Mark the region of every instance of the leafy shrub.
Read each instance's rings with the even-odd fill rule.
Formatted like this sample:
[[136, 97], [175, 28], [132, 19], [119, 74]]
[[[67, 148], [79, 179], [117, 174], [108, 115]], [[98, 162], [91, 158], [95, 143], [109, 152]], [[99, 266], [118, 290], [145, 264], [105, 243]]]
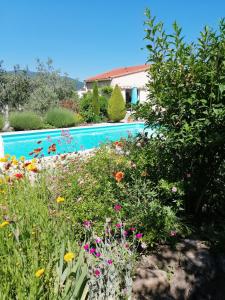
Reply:
[[74, 116], [74, 121], [75, 125], [78, 125], [84, 122], [84, 118], [78, 113], [75, 113]]
[[225, 181], [225, 174], [222, 170], [225, 160], [225, 82], [224, 78], [225, 66], [225, 20], [220, 21], [219, 29], [215, 30], [205, 27], [196, 43], [188, 43], [183, 40], [181, 28], [174, 22], [173, 27], [173, 33], [166, 34], [163, 23], [157, 23], [148, 10], [146, 25], [149, 56], [148, 60], [151, 64], [149, 71], [150, 80], [148, 84], [151, 101], [140, 107], [137, 116], [146, 119], [149, 126], [155, 126], [158, 138], [153, 138], [149, 145], [149, 153], [148, 158], [152, 156], [152, 148], [155, 148], [154, 157], [149, 165], [149, 170], [160, 184], [161, 178], [168, 182], [179, 182], [184, 191], [183, 197], [185, 212], [189, 215], [195, 216], [198, 223], [206, 210], [214, 214], [213, 220], [218, 221], [218, 215], [225, 211], [225, 198], [218, 189], [218, 182]]
[[2, 115], [0, 115], [0, 129], [1, 131], [4, 125], [4, 119]]
[[61, 128], [66, 127], [73, 126], [75, 123], [74, 113], [73, 112], [66, 109], [59, 108], [55, 108], [48, 111], [46, 117], [46, 122], [53, 126], [57, 128]]
[[108, 102], [107, 98], [103, 96], [99, 96], [100, 114], [98, 117], [93, 111], [92, 106], [93, 96], [92, 92], [87, 92], [82, 98], [80, 102], [80, 112], [81, 114], [84, 118], [86, 122], [93, 122], [97, 123], [103, 121], [101, 120], [105, 120], [107, 116], [107, 112]]
[[38, 129], [43, 128], [43, 122], [40, 116], [39, 116], [32, 112], [13, 112], [15, 113], [11, 113], [9, 118], [10, 122], [10, 125], [16, 130], [27, 130]]
[[113, 87], [109, 86], [102, 86], [104, 87], [100, 88], [100, 92], [101, 96], [105, 97], [107, 100], [111, 97], [113, 91]]
[[126, 113], [125, 104], [125, 100], [124, 100], [120, 89], [118, 85], [116, 85], [113, 91], [111, 98], [109, 99], [108, 106], [108, 115], [110, 120], [114, 122], [118, 122], [122, 120], [125, 117]]

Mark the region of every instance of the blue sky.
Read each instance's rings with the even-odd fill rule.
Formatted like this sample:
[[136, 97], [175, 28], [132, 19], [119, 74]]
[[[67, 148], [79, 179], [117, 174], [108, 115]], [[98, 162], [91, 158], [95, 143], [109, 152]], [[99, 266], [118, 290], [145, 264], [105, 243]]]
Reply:
[[49, 56], [53, 59], [55, 67], [75, 78], [79, 77], [82, 80], [88, 77], [117, 67], [141, 64], [145, 63], [147, 56], [147, 52], [141, 49], [146, 44], [143, 40], [144, 34], [144, 11], [146, 7], [151, 8], [153, 14], [164, 23], [169, 30], [171, 24], [175, 19], [183, 28], [183, 32], [188, 40], [196, 39], [201, 28], [206, 24], [215, 27], [221, 17], [225, 16], [225, 0], [149, 0], [46, 0], [0, 0], [0, 59], [4, 60], [4, 68], [11, 69], [14, 64], [19, 64], [23, 67], [28, 65], [31, 70], [35, 70], [35, 58], [46, 60]]

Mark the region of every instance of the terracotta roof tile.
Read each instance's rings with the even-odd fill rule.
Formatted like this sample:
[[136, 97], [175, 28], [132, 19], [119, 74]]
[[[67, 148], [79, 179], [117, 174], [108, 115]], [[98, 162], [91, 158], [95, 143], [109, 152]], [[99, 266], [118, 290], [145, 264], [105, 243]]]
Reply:
[[94, 76], [86, 79], [85, 81], [87, 82], [103, 80], [109, 80], [115, 77], [118, 77], [126, 75], [143, 71], [147, 70], [149, 67], [149, 65], [143, 64], [145, 65], [140, 65], [136, 66], [126, 67], [114, 69], [110, 71]]

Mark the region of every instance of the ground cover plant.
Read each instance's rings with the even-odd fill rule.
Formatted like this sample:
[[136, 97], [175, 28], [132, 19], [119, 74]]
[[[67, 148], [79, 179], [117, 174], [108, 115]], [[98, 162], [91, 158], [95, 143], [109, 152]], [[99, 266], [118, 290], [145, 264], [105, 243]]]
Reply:
[[[118, 141], [112, 145], [103, 147], [95, 153], [88, 156], [76, 155], [64, 155], [58, 156], [50, 163], [39, 158], [24, 161], [23, 156], [19, 159], [7, 155], [0, 160], [3, 173], [1, 177], [0, 196], [0, 242], [1, 248], [0, 261], [3, 266], [0, 271], [1, 276], [0, 289], [1, 299], [26, 299], [30, 298], [39, 299], [70, 299], [71, 295], [77, 295], [74, 299], [95, 299], [94, 294], [103, 299], [109, 296], [126, 298], [131, 292], [133, 270], [137, 253], [158, 241], [172, 240], [176, 234], [182, 233], [182, 227], [173, 210], [168, 206], [163, 207], [157, 199], [155, 192], [151, 190], [151, 185], [146, 182], [144, 173], [135, 166], [136, 162], [130, 160], [130, 146], [139, 148], [136, 141], [130, 144], [125, 141]], [[142, 187], [142, 198], [138, 198]], [[148, 225], [145, 220], [152, 220]], [[140, 181], [140, 172], [143, 173]]]

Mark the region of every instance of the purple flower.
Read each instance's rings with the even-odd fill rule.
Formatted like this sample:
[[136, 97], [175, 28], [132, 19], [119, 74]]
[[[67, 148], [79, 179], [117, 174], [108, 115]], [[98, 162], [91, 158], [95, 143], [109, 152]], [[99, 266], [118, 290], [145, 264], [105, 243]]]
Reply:
[[95, 248], [91, 248], [89, 252], [90, 254], [94, 254], [96, 250]]
[[107, 263], [110, 265], [114, 262], [110, 259], [106, 261], [108, 262]]
[[89, 244], [85, 244], [84, 246], [84, 250], [87, 251], [89, 250]]
[[122, 208], [123, 207], [119, 204], [117, 204], [114, 206], [114, 210], [117, 212], [119, 212]]
[[137, 239], [141, 239], [143, 235], [142, 233], [137, 233], [136, 236]]
[[88, 229], [91, 227], [91, 221], [85, 220], [83, 223], [84, 227]]
[[96, 251], [96, 255], [95, 253], [96, 257], [100, 257], [101, 255], [101, 253], [97, 252]]
[[175, 187], [176, 186], [172, 187], [172, 192], [175, 193], [177, 192], [177, 188]]

